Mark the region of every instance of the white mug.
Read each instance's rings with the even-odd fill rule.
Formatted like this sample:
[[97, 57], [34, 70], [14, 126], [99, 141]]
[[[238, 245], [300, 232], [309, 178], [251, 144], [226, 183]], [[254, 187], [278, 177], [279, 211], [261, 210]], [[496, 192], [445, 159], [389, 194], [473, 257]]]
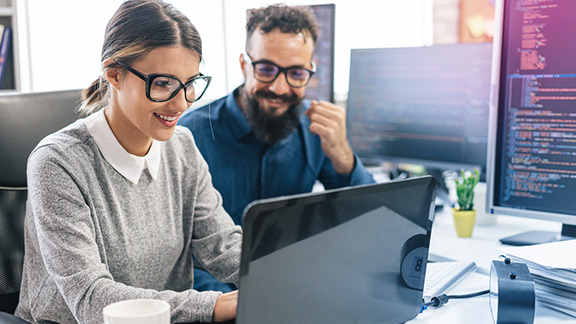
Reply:
[[170, 324], [170, 305], [166, 302], [162, 300], [152, 299], [133, 299], [117, 302], [106, 306], [103, 310], [104, 324]]

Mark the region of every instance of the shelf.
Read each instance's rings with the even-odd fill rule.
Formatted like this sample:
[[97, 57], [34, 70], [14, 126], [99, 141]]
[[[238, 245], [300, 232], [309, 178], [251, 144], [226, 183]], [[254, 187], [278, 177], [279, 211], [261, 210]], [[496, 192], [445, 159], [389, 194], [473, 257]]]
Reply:
[[13, 8], [11, 7], [4, 7], [0, 6], [0, 16], [11, 16], [15, 14], [15, 12]]
[[10, 44], [8, 50], [6, 62], [4, 62], [4, 73], [0, 87], [2, 94], [7, 92], [19, 90], [20, 89], [19, 78], [19, 72], [20, 74], [18, 57], [19, 53], [17, 34], [16, 9], [14, 0], [0, 0], [0, 24], [8, 26], [12, 31]]

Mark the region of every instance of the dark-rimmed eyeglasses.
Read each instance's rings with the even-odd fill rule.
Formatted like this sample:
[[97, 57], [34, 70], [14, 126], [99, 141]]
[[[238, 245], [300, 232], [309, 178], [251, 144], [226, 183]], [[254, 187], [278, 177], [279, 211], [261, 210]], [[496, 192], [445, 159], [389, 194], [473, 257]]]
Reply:
[[284, 73], [287, 82], [291, 87], [298, 88], [305, 87], [314, 73], [316, 72], [316, 67], [314, 62], [312, 62], [312, 70], [299, 66], [281, 67], [274, 63], [268, 60], [260, 60], [253, 62], [249, 54], [245, 53], [244, 55], [244, 59], [253, 66], [254, 76], [257, 80], [263, 83], [271, 83], [275, 81], [280, 73]]
[[211, 76], [206, 76], [201, 73], [190, 78], [184, 83], [174, 76], [162, 74], [152, 74], [146, 75], [139, 71], [120, 61], [115, 61], [121, 66], [138, 77], [146, 82], [146, 97], [153, 102], [164, 102], [172, 99], [183, 87], [184, 89], [186, 101], [191, 103], [200, 99], [205, 92], [211, 81]]

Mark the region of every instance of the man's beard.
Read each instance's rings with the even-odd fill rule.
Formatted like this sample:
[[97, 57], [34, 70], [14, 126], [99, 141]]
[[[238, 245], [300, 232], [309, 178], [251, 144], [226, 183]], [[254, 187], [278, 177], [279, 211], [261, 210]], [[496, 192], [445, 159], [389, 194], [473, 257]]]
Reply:
[[[244, 109], [244, 113], [257, 139], [268, 145], [272, 145], [278, 141], [286, 137], [298, 126], [302, 108], [300, 104], [302, 100], [295, 95], [277, 95], [268, 91], [256, 91], [254, 97], [250, 97], [247, 92], [241, 89], [241, 102]], [[282, 114], [277, 116], [271, 114], [263, 110], [257, 100], [260, 98], [281, 99], [286, 103], [290, 104], [289, 108]]]

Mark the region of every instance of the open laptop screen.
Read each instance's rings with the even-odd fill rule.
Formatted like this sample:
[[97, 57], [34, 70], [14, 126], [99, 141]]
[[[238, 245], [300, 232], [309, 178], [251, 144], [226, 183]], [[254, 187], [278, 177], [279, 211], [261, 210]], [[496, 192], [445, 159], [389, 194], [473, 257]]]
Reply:
[[400, 181], [262, 200], [253, 203], [245, 209], [243, 246], [237, 323], [330, 322], [398, 323], [414, 318], [420, 311], [425, 270], [434, 211], [434, 200], [436, 193], [436, 182], [431, 176]]

